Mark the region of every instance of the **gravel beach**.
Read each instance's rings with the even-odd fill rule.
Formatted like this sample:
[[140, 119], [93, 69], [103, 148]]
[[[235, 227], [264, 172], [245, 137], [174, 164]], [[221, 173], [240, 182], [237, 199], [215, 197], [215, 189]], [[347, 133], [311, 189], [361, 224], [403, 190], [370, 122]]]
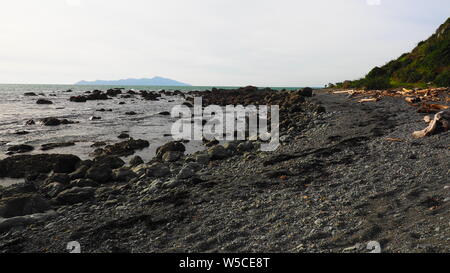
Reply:
[[[67, 242], [78, 241], [83, 252], [133, 252], [249, 252], [316, 253], [369, 252], [366, 245], [371, 241], [379, 242], [382, 252], [450, 252], [450, 131], [418, 139], [411, 134], [426, 127], [421, 113], [400, 98], [385, 97], [375, 102], [359, 103], [345, 94], [332, 94], [327, 90], [315, 90], [313, 96], [302, 91], [242, 90], [219, 97], [204, 93], [205, 104], [224, 102], [245, 104], [256, 103], [251, 92], [261, 92], [257, 103], [281, 104], [281, 145], [275, 152], [260, 152], [257, 142], [246, 141], [222, 143], [188, 155], [182, 143], [169, 143], [156, 150], [156, 157], [144, 163], [137, 157], [126, 163], [119, 158], [131, 149], [129, 143], [102, 150], [90, 161], [61, 155], [51, 163], [56, 154], [34, 159], [31, 155], [13, 155], [0, 162], [0, 177], [26, 177], [26, 183], [0, 188], [0, 252], [66, 252]], [[31, 174], [20, 166], [36, 166], [35, 161], [49, 161]]]

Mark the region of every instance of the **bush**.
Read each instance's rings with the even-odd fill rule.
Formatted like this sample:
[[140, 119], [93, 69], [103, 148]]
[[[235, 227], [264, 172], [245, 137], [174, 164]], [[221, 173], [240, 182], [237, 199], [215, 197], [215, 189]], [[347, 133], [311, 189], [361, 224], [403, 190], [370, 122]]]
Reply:
[[385, 77], [374, 77], [376, 78], [372, 78], [366, 79], [364, 85], [367, 90], [376, 90], [387, 89], [391, 87], [390, 81], [389, 78]]
[[443, 87], [450, 87], [450, 70], [448, 70], [442, 73], [437, 77], [436, 78], [434, 82], [437, 85]]

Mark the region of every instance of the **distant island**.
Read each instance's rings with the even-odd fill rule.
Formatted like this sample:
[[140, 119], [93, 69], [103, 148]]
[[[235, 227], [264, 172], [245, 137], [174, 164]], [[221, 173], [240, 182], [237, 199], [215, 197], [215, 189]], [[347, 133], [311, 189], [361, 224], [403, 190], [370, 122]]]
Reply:
[[109, 85], [132, 86], [191, 86], [188, 84], [176, 81], [171, 79], [159, 77], [152, 77], [154, 78], [131, 79], [112, 80], [106, 81], [107, 80], [85, 81], [81, 81], [74, 84], [76, 85]]

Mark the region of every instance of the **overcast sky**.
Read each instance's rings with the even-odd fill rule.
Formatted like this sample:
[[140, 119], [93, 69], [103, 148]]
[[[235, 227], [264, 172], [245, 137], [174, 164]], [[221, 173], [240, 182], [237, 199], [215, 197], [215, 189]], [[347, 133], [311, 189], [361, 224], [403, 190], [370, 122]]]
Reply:
[[250, 84], [260, 86], [321, 86], [327, 83], [359, 78], [376, 65], [381, 65], [405, 52], [410, 51], [418, 42], [427, 38], [447, 19], [450, 13], [450, 0], [444, 0], [89, 0], [0, 0], [0, 83], [46, 83], [71, 84], [80, 80], [136, 78], [159, 76], [170, 78], [195, 85], [238, 86]]

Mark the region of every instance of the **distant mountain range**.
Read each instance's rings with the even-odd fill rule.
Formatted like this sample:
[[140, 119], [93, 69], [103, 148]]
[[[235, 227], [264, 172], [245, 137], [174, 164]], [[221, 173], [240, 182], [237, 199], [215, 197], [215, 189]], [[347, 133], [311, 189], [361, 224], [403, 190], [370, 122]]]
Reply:
[[176, 81], [171, 79], [159, 77], [152, 77], [154, 78], [131, 79], [111, 80], [107, 81], [103, 80], [89, 81], [81, 81], [74, 84], [78, 85], [109, 85], [132, 86], [191, 86], [188, 84]]

